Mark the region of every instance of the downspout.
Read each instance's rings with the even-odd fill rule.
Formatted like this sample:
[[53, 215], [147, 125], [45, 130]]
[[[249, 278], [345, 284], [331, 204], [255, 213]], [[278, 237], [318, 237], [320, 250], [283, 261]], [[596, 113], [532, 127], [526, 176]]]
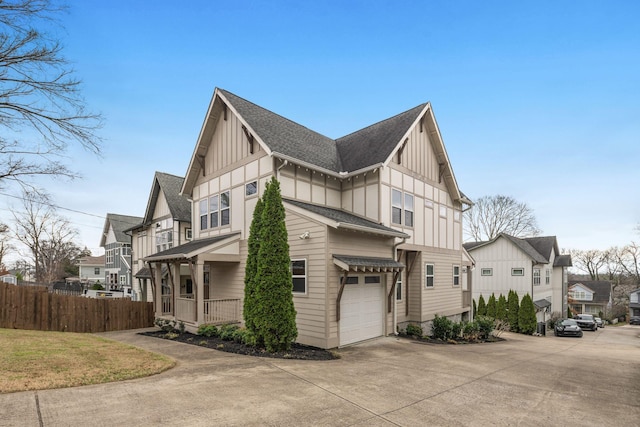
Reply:
[[275, 176], [278, 181], [279, 181], [279, 174], [280, 170], [288, 165], [288, 160], [283, 160], [283, 163], [279, 166], [275, 168]]
[[[393, 334], [397, 336], [398, 335], [397, 326], [397, 307], [395, 295], [393, 295], [391, 300], [392, 302], [392, 308], [393, 312], [392, 317], [393, 318], [392, 322]], [[397, 258], [397, 248], [401, 245], [405, 243], [407, 238], [403, 237], [401, 242], [394, 244], [392, 251], [392, 256], [395, 261]], [[397, 280], [392, 285], [392, 290], [397, 291], [395, 288]], [[407, 281], [407, 289], [408, 287], [408, 281], [405, 277], [405, 281]]]

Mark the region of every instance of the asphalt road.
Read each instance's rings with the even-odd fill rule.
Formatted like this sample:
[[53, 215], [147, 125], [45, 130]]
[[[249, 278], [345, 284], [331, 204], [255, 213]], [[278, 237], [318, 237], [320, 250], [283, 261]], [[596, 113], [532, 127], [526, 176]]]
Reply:
[[332, 361], [298, 361], [241, 356], [138, 335], [134, 331], [100, 334], [109, 338], [168, 355], [179, 361], [176, 368], [149, 378], [100, 385], [0, 395], [0, 426], [148, 426], [161, 425], [184, 426], [290, 426], [312, 425], [343, 426], [629, 426], [640, 424], [640, 326], [621, 326], [585, 332], [583, 338], [534, 337], [506, 333], [504, 342], [468, 345], [423, 344], [409, 340], [387, 337], [339, 350], [343, 358]]

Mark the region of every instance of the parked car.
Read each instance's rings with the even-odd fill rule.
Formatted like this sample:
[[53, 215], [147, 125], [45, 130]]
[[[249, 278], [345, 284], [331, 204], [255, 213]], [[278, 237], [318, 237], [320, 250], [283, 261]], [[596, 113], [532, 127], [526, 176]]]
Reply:
[[605, 322], [599, 317], [594, 317], [594, 319], [599, 329], [600, 328], [604, 328], [605, 326]]
[[554, 330], [554, 336], [568, 336], [583, 337], [583, 332], [576, 320], [567, 318], [560, 319], [555, 323]]
[[594, 319], [593, 315], [589, 314], [577, 314], [573, 318], [581, 329], [588, 329], [593, 331], [597, 331], [598, 326]]
[[631, 325], [640, 325], [640, 316], [632, 316], [631, 318], [630, 316], [629, 323]]

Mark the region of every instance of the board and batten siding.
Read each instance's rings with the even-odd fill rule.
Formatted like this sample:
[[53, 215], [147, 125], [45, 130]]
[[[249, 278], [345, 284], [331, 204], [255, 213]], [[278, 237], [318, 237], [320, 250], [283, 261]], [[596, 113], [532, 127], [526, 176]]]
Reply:
[[[420, 306], [421, 322], [432, 320], [437, 313], [440, 316], [451, 316], [463, 313], [462, 304], [462, 284], [455, 286], [453, 284], [453, 265], [462, 266], [462, 259], [460, 253], [454, 251], [444, 250], [424, 252], [421, 255], [421, 262], [414, 277], [420, 273]], [[434, 264], [434, 286], [431, 288], [426, 288], [425, 283], [425, 264]], [[417, 282], [411, 282], [414, 287]]]
[[282, 196], [286, 198], [295, 199], [303, 202], [326, 206], [338, 209], [342, 208], [342, 196], [341, 189], [342, 183], [336, 178], [292, 164], [287, 164], [279, 170], [279, 179], [281, 184]]

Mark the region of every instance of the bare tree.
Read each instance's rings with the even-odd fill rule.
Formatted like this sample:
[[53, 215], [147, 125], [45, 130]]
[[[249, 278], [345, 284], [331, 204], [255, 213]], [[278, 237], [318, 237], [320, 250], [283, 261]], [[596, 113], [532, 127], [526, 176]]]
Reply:
[[47, 196], [31, 193], [23, 193], [23, 207], [21, 211], [12, 210], [16, 228], [14, 232], [16, 239], [28, 248], [30, 257], [35, 267], [35, 280], [39, 282], [46, 282], [51, 281], [50, 272], [54, 265], [53, 261], [54, 257], [57, 263], [58, 255], [52, 256], [57, 251], [62, 249], [75, 238], [77, 232], [67, 220], [57, 215], [54, 209], [48, 202]]
[[6, 255], [15, 249], [13, 245], [11, 244], [10, 240], [11, 234], [10, 236], [9, 228], [6, 224], [0, 223], [0, 270], [7, 268], [4, 263], [4, 258], [5, 260]]
[[588, 274], [592, 280], [600, 280], [600, 276], [603, 272], [604, 267], [609, 263], [610, 257], [610, 250], [603, 251], [601, 250], [578, 250], [572, 249], [568, 251], [571, 256], [573, 267], [584, 273]]
[[80, 94], [80, 81], [73, 76], [74, 72], [62, 54], [62, 47], [59, 41], [36, 28], [45, 28], [57, 23], [54, 18], [62, 9], [51, 0], [2, 0], [0, 6], [0, 187], [7, 180], [12, 180], [24, 186], [30, 178], [44, 175], [74, 178], [78, 176], [60, 161], [70, 143], [77, 143], [99, 155], [101, 140], [95, 133], [101, 126], [101, 116], [86, 111], [85, 103]]
[[517, 201], [509, 196], [495, 195], [497, 196], [485, 196], [478, 199], [472, 208], [464, 212], [464, 228], [467, 240], [477, 241], [492, 240], [501, 233], [505, 233], [515, 237], [532, 237], [541, 234], [533, 211], [526, 203]]

